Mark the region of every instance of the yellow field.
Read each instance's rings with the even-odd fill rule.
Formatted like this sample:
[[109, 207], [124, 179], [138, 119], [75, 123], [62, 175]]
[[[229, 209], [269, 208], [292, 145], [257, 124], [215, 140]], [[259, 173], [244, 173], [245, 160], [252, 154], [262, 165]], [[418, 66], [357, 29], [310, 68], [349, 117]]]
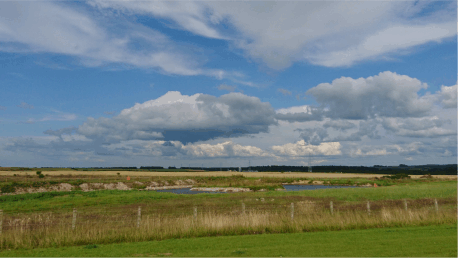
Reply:
[[[146, 176], [174, 176], [178, 177], [193, 176], [223, 176], [242, 175], [246, 177], [274, 177], [297, 178], [301, 177], [314, 178], [371, 178], [385, 176], [382, 174], [361, 174], [339, 173], [312, 173], [304, 172], [306, 173], [288, 172], [283, 173], [277, 172], [234, 172], [220, 171], [198, 172], [147, 172], [125, 171], [79, 171], [63, 170], [61, 171], [43, 171], [43, 174], [52, 176], [67, 175], [85, 175], [116, 176], [118, 172], [123, 176], [135, 176], [139, 177]], [[34, 171], [0, 171], [0, 176], [12, 176], [15, 174], [23, 175], [27, 173], [31, 175], [36, 173]], [[450, 179], [457, 179], [457, 175], [433, 175], [437, 178]], [[412, 175], [412, 178], [418, 178], [422, 175]]]

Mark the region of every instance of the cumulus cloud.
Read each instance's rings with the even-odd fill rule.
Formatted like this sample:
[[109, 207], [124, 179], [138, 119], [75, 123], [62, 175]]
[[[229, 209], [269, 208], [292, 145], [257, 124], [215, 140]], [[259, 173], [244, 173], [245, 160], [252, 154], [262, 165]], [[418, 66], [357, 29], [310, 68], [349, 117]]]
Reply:
[[218, 137], [236, 137], [240, 135], [267, 132], [269, 126], [278, 123], [275, 119], [275, 112], [269, 103], [261, 102], [257, 97], [250, 97], [240, 93], [231, 93], [218, 97], [202, 94], [197, 94], [190, 96], [182, 95], [178, 92], [170, 92], [155, 100], [151, 100], [141, 104], [137, 104], [130, 108], [122, 110], [120, 114], [112, 118], [90, 118], [78, 128], [78, 133], [90, 138], [97, 138], [112, 142], [124, 140], [140, 139], [144, 140], [163, 139], [167, 141], [178, 140], [185, 143], [211, 139]]
[[187, 154], [192, 156], [199, 157], [272, 157], [273, 155], [257, 147], [253, 146], [244, 146], [239, 144], [235, 144], [231, 141], [225, 141], [227, 142], [219, 143], [214, 145], [208, 144], [189, 144], [183, 147], [184, 150], [186, 150]]
[[441, 103], [443, 107], [448, 108], [457, 108], [457, 92], [458, 90], [457, 85], [453, 85], [455, 86], [448, 86], [450, 87], [445, 86], [441, 86], [441, 88], [440, 92], [436, 93], [439, 95], [440, 104]]
[[417, 93], [422, 89], [427, 89], [427, 84], [405, 75], [399, 75], [390, 71], [382, 72], [378, 75], [365, 78], [354, 79], [347, 77], [343, 77], [333, 80], [332, 83], [322, 83], [308, 90], [306, 93], [313, 96], [321, 106], [329, 109], [326, 115], [333, 118], [354, 119], [365, 119], [379, 117], [419, 117], [427, 115], [432, 108], [433, 102], [428, 96], [419, 97]]
[[23, 109], [34, 109], [34, 106], [29, 104], [25, 102], [20, 102], [22, 103], [16, 106]]
[[444, 121], [435, 115], [431, 117], [419, 118], [408, 118], [404, 119], [392, 118], [385, 118], [382, 123], [383, 127], [387, 130], [395, 133], [396, 135], [410, 137], [437, 137], [451, 135], [456, 135], [456, 130], [444, 128]]
[[332, 128], [341, 131], [346, 131], [346, 130], [355, 128], [356, 126], [355, 124], [349, 121], [345, 120], [337, 119], [339, 120], [332, 120], [326, 121], [323, 125], [324, 128]]
[[316, 156], [319, 155], [326, 155], [324, 156], [333, 155], [341, 155], [341, 149], [340, 151], [341, 146], [339, 142], [334, 142], [322, 143], [318, 145], [312, 145], [308, 144], [303, 140], [292, 143], [288, 143], [283, 145], [273, 146], [271, 147], [275, 154], [282, 156], [287, 156], [294, 157], [312, 155]]
[[276, 110], [276, 119], [291, 122], [319, 121], [323, 119], [324, 112], [322, 108], [317, 108], [312, 106], [306, 105], [302, 106], [296, 106], [288, 108], [280, 109]]

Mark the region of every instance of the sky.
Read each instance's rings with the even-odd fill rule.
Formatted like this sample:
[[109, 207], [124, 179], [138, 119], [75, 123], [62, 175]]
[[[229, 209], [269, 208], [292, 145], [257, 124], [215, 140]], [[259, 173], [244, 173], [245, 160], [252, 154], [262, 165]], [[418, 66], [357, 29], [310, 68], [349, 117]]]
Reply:
[[183, 166], [316, 165], [391, 165], [448, 164], [457, 163], [457, 1], [118, 1], [90, 0], [86, 1], [0, 1], [0, 166], [52, 167]]

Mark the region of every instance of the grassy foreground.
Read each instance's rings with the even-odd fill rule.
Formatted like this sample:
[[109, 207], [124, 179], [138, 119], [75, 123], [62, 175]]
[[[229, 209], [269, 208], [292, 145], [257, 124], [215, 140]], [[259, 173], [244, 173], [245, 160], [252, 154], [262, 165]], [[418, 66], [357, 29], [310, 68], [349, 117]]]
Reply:
[[315, 232], [284, 234], [271, 234], [236, 236], [210, 237], [183, 239], [173, 239], [158, 241], [97, 245], [93, 245], [25, 250], [4, 251], [0, 252], [1, 257], [34, 257], [39, 256], [46, 257], [96, 257], [161, 256], [214, 257], [232, 257], [249, 256], [272, 257], [286, 256], [295, 257], [299, 256], [316, 257], [407, 257], [457, 257], [457, 223], [435, 226], [391, 228], [322, 232]]

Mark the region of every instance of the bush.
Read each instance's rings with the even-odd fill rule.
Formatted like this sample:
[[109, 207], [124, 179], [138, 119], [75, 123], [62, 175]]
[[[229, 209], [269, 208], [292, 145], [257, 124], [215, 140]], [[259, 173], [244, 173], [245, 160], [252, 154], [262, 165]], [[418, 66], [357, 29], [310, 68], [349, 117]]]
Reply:
[[41, 175], [42, 172], [40, 171], [36, 171], [36, 173], [38, 176]]
[[1, 192], [4, 193], [14, 193], [16, 189], [14, 185], [12, 184], [8, 184], [10, 185], [5, 185], [0, 188]]
[[38, 176], [39, 178], [43, 178], [46, 177], [42, 174], [39, 174]]

